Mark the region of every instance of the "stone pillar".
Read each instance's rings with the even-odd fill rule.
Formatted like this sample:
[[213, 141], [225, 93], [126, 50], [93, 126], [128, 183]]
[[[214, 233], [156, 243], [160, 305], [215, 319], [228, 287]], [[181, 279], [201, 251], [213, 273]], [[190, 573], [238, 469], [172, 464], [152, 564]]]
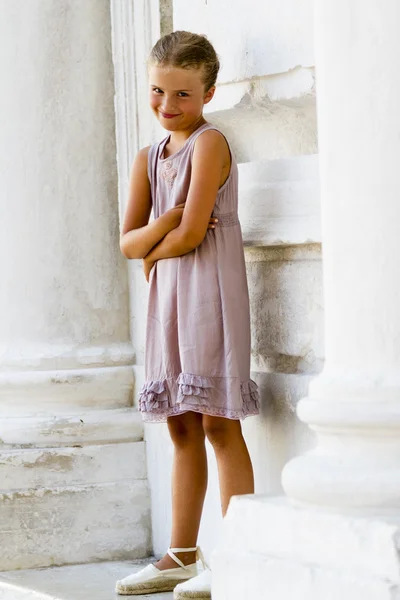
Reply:
[[0, 34], [2, 49], [0, 60], [3, 84], [0, 99], [0, 275], [0, 536], [2, 543], [0, 570], [146, 555], [149, 549], [149, 510], [141, 419], [133, 405], [133, 351], [129, 334], [129, 307], [127, 269], [119, 250], [117, 185], [109, 2], [105, 0], [35, 0], [29, 1], [1, 2]]
[[[324, 273], [326, 361], [322, 374], [311, 384], [308, 397], [300, 402], [297, 415], [319, 434], [316, 448], [288, 463], [283, 472], [283, 486], [290, 500], [251, 497], [233, 500], [226, 520], [224, 539], [215, 556], [214, 600], [262, 596], [263, 590], [276, 600], [292, 598], [322, 599], [387, 600], [400, 597], [399, 525], [400, 451], [400, 291], [399, 263], [400, 183], [397, 163], [400, 155], [400, 38], [398, 34], [400, 6], [397, 0], [363, 2], [359, 0], [322, 0], [316, 3], [316, 53]], [[241, 574], [241, 582], [234, 575], [238, 568]]]
[[284, 470], [283, 482], [287, 495], [299, 503], [362, 513], [372, 513], [400, 519], [399, 495], [400, 483], [400, 296], [399, 258], [400, 188], [397, 165], [400, 154], [400, 39], [398, 33], [400, 6], [396, 0], [389, 0], [384, 7], [376, 0], [371, 3], [367, 12], [364, 3], [326, 0], [317, 6], [316, 48], [317, 52], [320, 157], [324, 274], [326, 360], [323, 373], [311, 383], [308, 398], [300, 401], [297, 415], [318, 433], [318, 444], [315, 450], [290, 462]]

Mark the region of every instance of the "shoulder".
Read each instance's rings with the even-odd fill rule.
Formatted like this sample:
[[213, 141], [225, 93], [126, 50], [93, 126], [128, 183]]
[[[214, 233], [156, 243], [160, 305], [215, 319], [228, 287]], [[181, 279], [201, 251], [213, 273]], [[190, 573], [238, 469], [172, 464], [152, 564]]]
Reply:
[[136, 158], [140, 161], [147, 161], [150, 149], [151, 149], [151, 146], [146, 146], [138, 151]]
[[148, 159], [150, 150], [151, 150], [151, 146], [147, 146], [139, 150], [136, 155], [133, 162], [132, 168], [135, 170], [139, 169], [146, 170], [147, 170]]
[[219, 130], [215, 129], [207, 129], [200, 133], [196, 139], [194, 145], [195, 149], [202, 148], [213, 149], [211, 148], [221, 149], [229, 147], [227, 141], [225, 137]]
[[147, 174], [148, 168], [148, 157], [151, 146], [148, 146], [138, 151], [133, 161], [131, 168], [131, 178], [142, 175]]
[[224, 135], [219, 130], [213, 129], [206, 129], [205, 131], [200, 133], [194, 142], [193, 157], [201, 160], [203, 157], [207, 156], [208, 160], [214, 160], [220, 157], [224, 160], [229, 156], [230, 152], [228, 143]]

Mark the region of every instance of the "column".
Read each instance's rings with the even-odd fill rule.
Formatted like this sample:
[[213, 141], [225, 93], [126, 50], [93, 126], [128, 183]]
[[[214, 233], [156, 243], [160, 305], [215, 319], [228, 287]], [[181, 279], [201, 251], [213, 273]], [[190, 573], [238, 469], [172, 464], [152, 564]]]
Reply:
[[400, 6], [396, 0], [389, 0], [384, 7], [377, 1], [370, 2], [368, 11], [361, 0], [350, 3], [324, 0], [317, 7], [316, 48], [324, 271], [325, 325], [325, 366], [321, 375], [311, 383], [308, 397], [298, 405], [298, 416], [317, 432], [319, 441], [316, 449], [288, 464], [283, 475], [284, 490], [294, 501], [309, 505], [400, 518], [399, 496], [400, 482], [400, 295], [399, 257], [400, 187], [397, 166], [400, 153], [400, 40], [398, 33]]
[[[165, 137], [165, 132], [157, 122], [149, 107], [147, 61], [152, 48], [161, 35], [168, 33], [171, 22], [170, 0], [111, 0], [112, 46], [115, 80], [115, 100], [117, 156], [120, 216], [125, 213], [130, 172], [133, 161], [139, 150]], [[170, 518], [169, 491], [170, 487], [168, 453], [166, 449], [171, 445], [166, 425], [152, 423], [145, 427], [146, 453], [151, 502], [152, 539], [153, 553], [162, 555], [166, 548], [164, 536], [168, 536], [170, 528], [168, 522]], [[129, 276], [131, 337], [134, 351], [134, 361], [135, 391], [136, 397], [144, 381], [145, 346], [146, 332], [146, 316], [148, 297], [148, 284], [143, 276], [142, 260], [128, 261]], [[158, 482], [168, 480], [166, 495]], [[160, 503], [160, 497], [165, 498]]]
[[0, 61], [3, 84], [0, 99], [0, 276], [0, 536], [2, 543], [0, 570], [34, 567], [147, 555], [150, 545], [149, 508], [141, 418], [133, 406], [133, 350], [130, 340], [127, 266], [119, 251], [118, 206], [114, 114], [114, 94], [109, 3], [105, 0], [40, 0], [7, 2], [1, 1], [0, 35], [2, 47]]
[[[218, 600], [262, 596], [263, 592], [275, 600], [284, 600], [295, 597], [308, 599], [390, 600], [400, 596], [400, 563], [398, 555], [400, 508], [400, 286], [399, 265], [400, 181], [398, 175], [400, 148], [400, 38], [398, 34], [400, 7], [398, 1], [322, 0], [316, 3], [316, 53], [324, 273], [326, 360], [323, 373], [311, 383], [308, 396], [298, 406], [298, 416], [318, 433], [316, 449], [289, 462], [284, 469], [282, 480], [288, 499], [253, 497], [234, 499], [225, 522], [224, 538], [215, 555], [213, 599]], [[240, 568], [240, 581], [234, 574]]]

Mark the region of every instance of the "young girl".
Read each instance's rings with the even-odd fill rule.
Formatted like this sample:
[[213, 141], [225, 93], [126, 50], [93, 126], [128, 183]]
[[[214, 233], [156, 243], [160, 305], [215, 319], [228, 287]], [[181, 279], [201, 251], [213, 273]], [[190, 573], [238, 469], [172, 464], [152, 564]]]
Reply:
[[[133, 164], [129, 200], [122, 229], [121, 250], [127, 258], [143, 258], [145, 276], [150, 285], [147, 325], [146, 363], [146, 381], [140, 393], [139, 406], [145, 421], [167, 422], [174, 448], [172, 491], [173, 518], [171, 547], [160, 561], [116, 583], [118, 594], [143, 594], [173, 590], [175, 599], [211, 598], [211, 575], [207, 567], [197, 576], [197, 559], [202, 556], [196, 545], [207, 482], [206, 436], [214, 448], [218, 465], [222, 510], [225, 515], [231, 496], [254, 493], [252, 465], [242, 433], [240, 419], [259, 412], [257, 384], [250, 380], [250, 341], [249, 304], [242, 237], [238, 216], [238, 169], [225, 137], [203, 118], [203, 107], [213, 98], [219, 65], [215, 50], [205, 36], [179, 31], [160, 38], [151, 53], [149, 64], [150, 106], [155, 116], [169, 135], [160, 143], [140, 150]], [[155, 219], [149, 224], [151, 208]]]

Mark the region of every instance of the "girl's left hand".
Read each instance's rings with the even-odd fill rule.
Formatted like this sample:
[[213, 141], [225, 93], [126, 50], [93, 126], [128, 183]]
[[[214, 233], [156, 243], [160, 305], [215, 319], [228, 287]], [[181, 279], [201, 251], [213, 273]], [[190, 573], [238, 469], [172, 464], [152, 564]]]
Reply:
[[151, 271], [154, 266], [156, 261], [153, 261], [146, 258], [144, 258], [143, 261], [143, 269], [146, 279], [147, 282], [149, 282], [150, 274]]

